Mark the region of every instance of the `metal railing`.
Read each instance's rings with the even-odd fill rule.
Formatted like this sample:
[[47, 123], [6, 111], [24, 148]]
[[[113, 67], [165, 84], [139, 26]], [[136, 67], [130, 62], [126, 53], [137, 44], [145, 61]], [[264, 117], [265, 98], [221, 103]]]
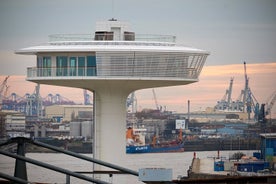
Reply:
[[39, 77], [43, 78], [52, 77], [58, 78], [59, 77], [98, 77], [123, 78], [127, 78], [128, 80], [135, 79], [139, 78], [139, 79], [143, 78], [147, 81], [147, 78], [160, 78], [175, 79], [196, 79], [198, 75], [197, 71], [192, 68], [186, 68], [182, 71], [177, 71], [180, 69], [171, 70], [171, 72], [166, 69], [160, 70], [154, 70], [149, 67], [142, 70], [141, 68], [135, 70], [129, 67], [116, 67], [117, 69], [110, 67], [105, 66], [100, 70], [97, 71], [95, 67], [89, 69], [85, 68], [68, 68], [61, 68], [57, 69], [56, 67], [47, 68], [43, 68], [31, 67], [27, 68], [27, 78], [35, 78]]
[[2, 149], [0, 150], [0, 154], [16, 159], [14, 176], [11, 176], [4, 173], [0, 172], [0, 177], [17, 183], [32, 183], [28, 181], [27, 173], [26, 162], [52, 170], [65, 174], [66, 174], [67, 182], [70, 182], [69, 176], [71, 176], [87, 181], [99, 184], [109, 184], [106, 182], [101, 180], [86, 176], [78, 172], [74, 172], [69, 170], [52, 165], [36, 160], [26, 157], [25, 156], [25, 144], [27, 143], [42, 147], [61, 153], [80, 159], [97, 164], [113, 169], [118, 171], [94, 171], [88, 173], [97, 174], [128, 174], [138, 176], [139, 174], [138, 172], [133, 170], [109, 163], [96, 159], [69, 151], [37, 141], [23, 137], [17, 137], [8, 140], [7, 142], [0, 144], [0, 147], [11, 144], [17, 143], [17, 154], [11, 153]]
[[[110, 40], [109, 38], [113, 37], [113, 34], [111, 33], [105, 33], [99, 34], [101, 33], [98, 33], [94, 34], [57, 34], [49, 35], [49, 41], [50, 43], [61, 42], [73, 42], [80, 41], [78, 42], [86, 41], [84, 42], [91, 41], [96, 41], [94, 40], [101, 41], [105, 41]], [[136, 41], [156, 42], [164, 42], [175, 43], [176, 41], [176, 37], [171, 35], [165, 35], [145, 34], [135, 34], [135, 36], [131, 33], [127, 34], [128, 33], [125, 33], [121, 35], [122, 41], [131, 41], [129, 42]], [[125, 38], [129, 38], [130, 37], [134, 37], [134, 38], [135, 39], [131, 40]], [[100, 40], [96, 38], [98, 38], [103, 38]], [[103, 39], [106, 38], [108, 39]]]

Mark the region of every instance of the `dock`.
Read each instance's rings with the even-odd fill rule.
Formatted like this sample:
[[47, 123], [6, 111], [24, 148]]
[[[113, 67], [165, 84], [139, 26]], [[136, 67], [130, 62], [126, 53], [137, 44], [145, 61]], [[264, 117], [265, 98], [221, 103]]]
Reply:
[[[202, 159], [194, 157], [191, 165], [188, 171], [188, 176], [180, 178], [177, 180], [173, 180], [173, 183], [180, 184], [185, 183], [195, 183], [199, 184], [208, 183], [221, 183], [225, 184], [240, 183], [276, 183], [276, 172], [265, 173], [243, 172], [238, 171], [238, 163], [231, 161], [225, 160], [224, 165], [225, 170], [221, 170], [217, 167], [216, 163], [223, 163], [221, 158], [202, 158]], [[240, 164], [244, 164], [244, 162]]]

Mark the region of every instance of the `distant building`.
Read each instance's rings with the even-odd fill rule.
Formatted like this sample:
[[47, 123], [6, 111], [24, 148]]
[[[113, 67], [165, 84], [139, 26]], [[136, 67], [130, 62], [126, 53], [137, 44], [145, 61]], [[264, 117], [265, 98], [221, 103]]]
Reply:
[[260, 134], [261, 138], [261, 158], [262, 158], [269, 162], [274, 164], [275, 167], [276, 165], [276, 133], [263, 133], [265, 134]]
[[38, 138], [55, 137], [68, 137], [70, 133], [70, 128], [68, 124], [63, 124], [57, 123], [60, 125], [53, 125], [53, 124], [50, 126], [40, 125], [42, 126], [34, 125], [34, 130], [29, 132], [35, 137], [33, 138]]
[[237, 129], [230, 127], [223, 127], [225, 128], [221, 128], [217, 129], [217, 134], [222, 134], [226, 135], [224, 134], [231, 135], [240, 135], [244, 133], [245, 132], [241, 129]]
[[80, 120], [92, 120], [92, 112], [93, 106], [89, 105], [55, 105], [51, 106], [47, 106], [45, 109], [45, 117], [54, 119], [57, 122], [68, 121], [73, 121], [77, 119]]
[[29, 137], [29, 135], [25, 133], [26, 127], [25, 116], [23, 113], [19, 113], [15, 111], [4, 111], [6, 112], [1, 112], [1, 127], [0, 125], [1, 131], [1, 137], [16, 137], [20, 136]]
[[82, 122], [70, 122], [70, 136], [77, 137], [81, 136], [86, 138], [88, 139], [92, 137], [92, 121], [84, 121]]
[[0, 112], [0, 138], [2, 138], [6, 137], [6, 132], [5, 121], [5, 117], [6, 113], [2, 112]]

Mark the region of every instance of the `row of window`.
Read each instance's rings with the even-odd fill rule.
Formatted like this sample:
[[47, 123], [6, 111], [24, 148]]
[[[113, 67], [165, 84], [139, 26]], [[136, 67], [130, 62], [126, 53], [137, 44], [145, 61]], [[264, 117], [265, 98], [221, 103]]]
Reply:
[[196, 78], [198, 75], [208, 55], [204, 54], [169, 53], [129, 52], [97, 52], [97, 58], [95, 55], [81, 56], [66, 56], [61, 54], [58, 56], [37, 56], [37, 68], [28, 71], [28, 76], [94, 76], [122, 76], [155, 77], [165, 77]]
[[[37, 59], [38, 76], [52, 76], [53, 74], [52, 72], [55, 72], [56, 77], [57, 76], [94, 76], [97, 74], [96, 69], [96, 56], [56, 56], [55, 61], [52, 61], [52, 57], [50, 56], [38, 56]], [[55, 71], [53, 71], [52, 70], [52, 68], [55, 68]]]

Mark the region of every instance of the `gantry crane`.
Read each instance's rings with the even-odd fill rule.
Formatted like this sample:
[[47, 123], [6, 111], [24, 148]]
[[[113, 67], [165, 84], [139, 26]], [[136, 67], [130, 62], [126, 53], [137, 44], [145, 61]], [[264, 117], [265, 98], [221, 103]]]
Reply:
[[222, 99], [218, 104], [218, 109], [225, 110], [229, 110], [233, 107], [231, 107], [232, 97], [231, 99], [232, 93], [233, 83], [234, 77], [231, 77], [229, 87], [226, 91]]
[[0, 111], [2, 108], [2, 101], [6, 94], [8, 89], [7, 83], [9, 76], [5, 77], [4, 81], [1, 83], [0, 88]]
[[156, 94], [154, 88], [152, 90], [153, 94], [156, 107], [157, 110], [161, 110], [158, 104]]
[[276, 97], [276, 91], [273, 92], [273, 93], [268, 99], [266, 103], [267, 109], [266, 107], [265, 115], [271, 115], [271, 111], [273, 107], [274, 103], [275, 105]]
[[136, 113], [137, 111], [137, 100], [135, 95], [135, 91], [134, 93], [133, 91], [127, 99], [127, 102], [126, 103], [128, 109], [131, 105], [131, 111], [132, 113]]
[[252, 111], [252, 107], [255, 114], [255, 117], [258, 116], [258, 110], [256, 110], [259, 106], [259, 104], [256, 99], [251, 90], [249, 87], [249, 79], [247, 75], [246, 66], [246, 62], [244, 62], [244, 67], [245, 85], [244, 90], [242, 90], [242, 92], [243, 112], [245, 112], [245, 108], [248, 115], [248, 119], [251, 120], [250, 115]]
[[88, 93], [86, 89], [83, 89], [84, 105], [91, 105], [92, 104], [91, 99], [91, 97]]

